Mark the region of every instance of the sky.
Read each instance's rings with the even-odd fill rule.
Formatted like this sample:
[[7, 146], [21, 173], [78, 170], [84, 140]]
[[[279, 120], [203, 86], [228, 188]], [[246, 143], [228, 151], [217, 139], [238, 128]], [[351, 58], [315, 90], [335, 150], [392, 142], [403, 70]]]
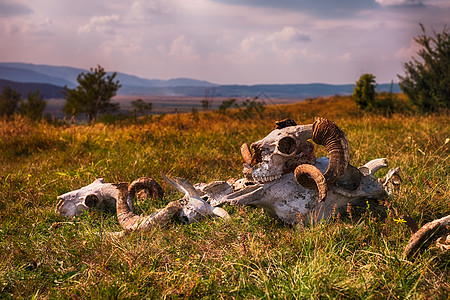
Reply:
[[184, 77], [208, 81], [219, 84], [274, 84], [313, 83], [346, 84], [356, 82], [363, 73], [375, 74], [377, 83], [397, 82], [399, 74], [404, 74], [404, 63], [410, 61], [419, 49], [413, 38], [421, 34], [420, 23], [424, 25], [429, 35], [434, 31], [441, 33], [447, 23], [450, 27], [450, 0], [165, 0], [0, 0], [0, 62], [22, 62], [38, 64], [61, 65], [88, 69], [100, 65], [108, 71], [116, 71], [151, 79], [166, 79]]

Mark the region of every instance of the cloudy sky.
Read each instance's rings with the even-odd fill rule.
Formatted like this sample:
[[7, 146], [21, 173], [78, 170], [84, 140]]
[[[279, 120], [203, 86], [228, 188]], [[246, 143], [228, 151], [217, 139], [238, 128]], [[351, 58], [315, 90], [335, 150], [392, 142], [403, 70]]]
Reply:
[[446, 23], [450, 26], [450, 0], [162, 0], [0, 0], [0, 61], [72, 66], [88, 69], [99, 64], [109, 71], [118, 71], [152, 79], [163, 79], [187, 77], [225, 84], [302, 83], [320, 82], [338, 84], [356, 82], [362, 73], [373, 73], [378, 83], [397, 81], [397, 74], [403, 74], [403, 64], [416, 53], [417, 47], [412, 38], [421, 33], [419, 23], [423, 23], [429, 32], [433, 29], [440, 32]]

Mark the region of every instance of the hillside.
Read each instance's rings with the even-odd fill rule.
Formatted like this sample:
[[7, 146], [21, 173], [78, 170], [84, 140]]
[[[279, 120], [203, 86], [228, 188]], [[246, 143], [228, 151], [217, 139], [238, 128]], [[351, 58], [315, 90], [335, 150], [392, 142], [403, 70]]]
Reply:
[[29, 83], [17, 82], [6, 80], [0, 79], [0, 90], [2, 90], [4, 86], [10, 86], [14, 90], [20, 93], [22, 98], [26, 98], [28, 94], [34, 92], [39, 91], [42, 96], [46, 99], [59, 98], [63, 98], [62, 91], [62, 87], [44, 83]]
[[[166, 80], [151, 79], [147, 79], [119, 72], [116, 77], [120, 82], [122, 86], [117, 93], [123, 95], [143, 95], [166, 96], [213, 97], [248, 97], [252, 98], [261, 94], [274, 98], [295, 99], [301, 99], [317, 97], [324, 97], [334, 95], [348, 95], [352, 93], [354, 84], [333, 85], [321, 83], [301, 84], [272, 84], [250, 85], [221, 85], [205, 81], [186, 78], [178, 78]], [[77, 85], [76, 77], [81, 73], [90, 71], [71, 67], [40, 65], [17, 63], [0, 63], [0, 79], [16, 82], [32, 84], [39, 83], [43, 83], [62, 87], [66, 85], [71, 88]], [[378, 92], [389, 91], [391, 84], [380, 84], [376, 87]], [[398, 93], [399, 91], [398, 83], [393, 86], [393, 92]]]

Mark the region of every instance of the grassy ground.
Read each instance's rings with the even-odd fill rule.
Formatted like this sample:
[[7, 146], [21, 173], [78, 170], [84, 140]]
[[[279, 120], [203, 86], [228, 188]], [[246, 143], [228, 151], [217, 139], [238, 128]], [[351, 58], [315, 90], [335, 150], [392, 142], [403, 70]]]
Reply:
[[[436, 218], [450, 214], [449, 197], [450, 118], [448, 112], [426, 116], [408, 115], [393, 115], [389, 118], [360, 112], [348, 97], [335, 97], [267, 108], [262, 114], [246, 115], [241, 112], [230, 111], [223, 115], [214, 112], [160, 116], [135, 122], [125, 121], [111, 125], [97, 124], [93, 126], [32, 123], [24, 119], [0, 120], [0, 298], [62, 298], [79, 299], [200, 298], [301, 299], [305, 298], [396, 299], [447, 299], [450, 292], [449, 273], [450, 254], [441, 252], [433, 246], [412, 262], [402, 259], [402, 252], [410, 236], [408, 228], [396, 219], [406, 212], [421, 225]], [[343, 218], [305, 228], [287, 226], [268, 218], [260, 209], [225, 207], [232, 217], [229, 221], [210, 219], [198, 224], [184, 225], [174, 222], [145, 234], [135, 233], [118, 240], [105, 239], [100, 233], [120, 230], [115, 214], [93, 211], [72, 219], [64, 219], [54, 213], [58, 195], [82, 187], [102, 176], [108, 182], [131, 181], [142, 176], [150, 176], [157, 180], [166, 192], [166, 199], [137, 202], [137, 212], [147, 214], [182, 196], [162, 183], [160, 173], [183, 177], [193, 182], [204, 182], [241, 176], [242, 163], [239, 151], [240, 144], [256, 141], [271, 131], [275, 121], [289, 116], [301, 124], [313, 122], [315, 116], [324, 116], [334, 121], [346, 132], [351, 148], [351, 163], [358, 166], [374, 158], [386, 157], [391, 167], [401, 166], [404, 182], [400, 190], [389, 202], [393, 208], [385, 219], [368, 212], [360, 218]], [[317, 156], [325, 155], [324, 150], [318, 147]]]

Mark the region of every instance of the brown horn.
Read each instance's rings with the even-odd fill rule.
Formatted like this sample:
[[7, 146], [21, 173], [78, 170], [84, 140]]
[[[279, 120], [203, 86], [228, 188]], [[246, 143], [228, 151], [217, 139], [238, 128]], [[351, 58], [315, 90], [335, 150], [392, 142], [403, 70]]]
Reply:
[[303, 164], [298, 166], [297, 166], [294, 172], [297, 182], [306, 188], [313, 189], [317, 187], [319, 194], [319, 203], [326, 197], [327, 190], [327, 186], [323, 174], [315, 166], [308, 164]]
[[146, 189], [150, 191], [152, 197], [158, 196], [156, 197], [161, 198], [165, 195], [163, 190], [157, 182], [151, 178], [147, 177], [142, 177], [132, 182], [128, 188], [129, 198], [134, 198], [135, 196], [136, 191], [142, 189]]
[[408, 259], [414, 256], [422, 247], [424, 248], [428, 246], [432, 242], [436, 240], [441, 236], [446, 234], [450, 234], [450, 215], [433, 221], [428, 223], [423, 226], [416, 232], [412, 235], [404, 251], [403, 255]]
[[241, 147], [240, 149], [242, 157], [243, 157], [244, 163], [250, 165], [252, 160], [252, 156], [249, 148], [247, 144], [245, 142]]
[[303, 186], [310, 189], [314, 187], [312, 180], [316, 183], [319, 193], [319, 202], [325, 199], [328, 190], [328, 186], [335, 182], [342, 176], [346, 169], [349, 161], [349, 148], [347, 139], [342, 130], [338, 128], [336, 124], [324, 118], [317, 117], [312, 126], [312, 138], [315, 143], [325, 146], [328, 152], [329, 158], [329, 167], [323, 175], [315, 166], [309, 165], [301, 165], [296, 168], [295, 173], [296, 180]]
[[344, 133], [335, 123], [324, 118], [317, 117], [313, 125], [313, 129], [312, 138], [315, 143], [325, 146], [328, 152], [329, 160], [329, 167], [323, 175], [327, 185], [334, 184], [345, 171], [349, 162], [349, 148], [348, 141]]
[[163, 193], [162, 189], [152, 178], [144, 177], [133, 181], [127, 189], [127, 186], [123, 184], [118, 184], [119, 194], [116, 202], [116, 206], [118, 221], [122, 228], [129, 231], [140, 230], [148, 230], [156, 226], [163, 226], [177, 213], [181, 210], [181, 204], [177, 201], [170, 202], [166, 207], [151, 215], [147, 216], [138, 216], [133, 213], [128, 203], [132, 203], [132, 199], [134, 198], [136, 190], [140, 188], [148, 188], [156, 195], [162, 197]]

